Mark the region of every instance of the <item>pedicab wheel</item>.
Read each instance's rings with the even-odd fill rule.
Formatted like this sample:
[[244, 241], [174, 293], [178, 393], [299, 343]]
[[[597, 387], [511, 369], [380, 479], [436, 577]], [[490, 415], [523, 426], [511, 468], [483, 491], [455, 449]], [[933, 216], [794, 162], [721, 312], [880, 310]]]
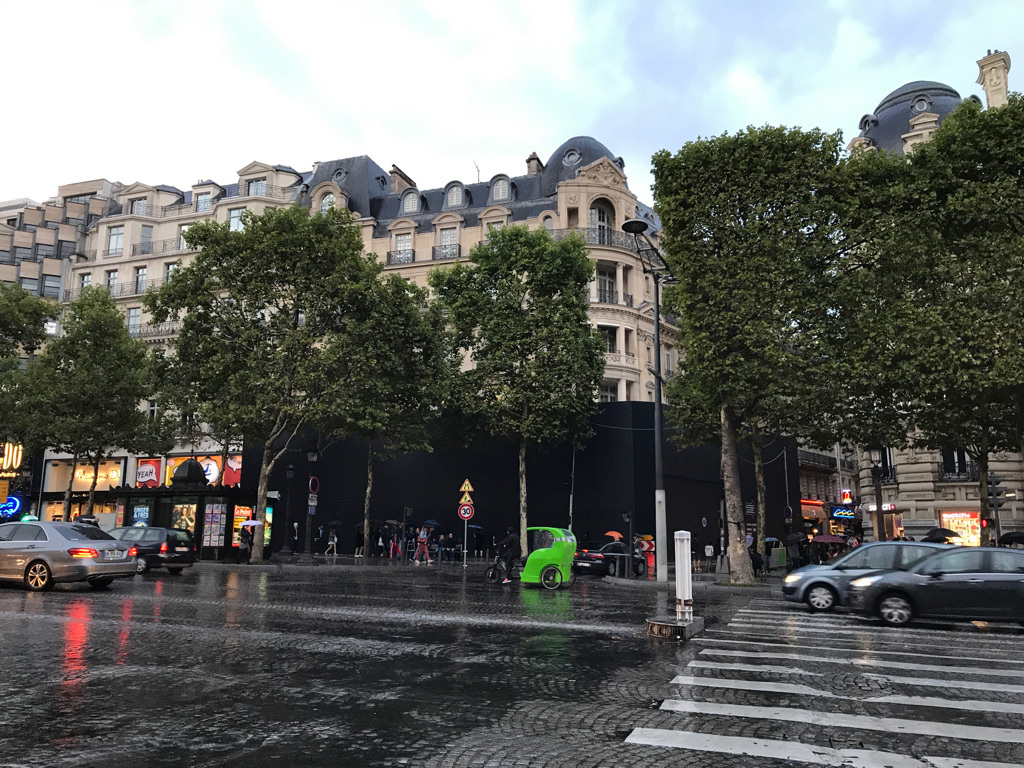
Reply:
[[549, 565], [542, 570], [540, 577], [541, 584], [546, 588], [553, 591], [561, 586], [563, 579], [560, 571], [558, 567], [553, 565]]
[[576, 573], [571, 570], [569, 579], [565, 583], [565, 587], [572, 587], [576, 580]]
[[490, 565], [485, 572], [485, 578], [488, 583], [495, 584], [500, 580], [500, 569], [495, 565]]

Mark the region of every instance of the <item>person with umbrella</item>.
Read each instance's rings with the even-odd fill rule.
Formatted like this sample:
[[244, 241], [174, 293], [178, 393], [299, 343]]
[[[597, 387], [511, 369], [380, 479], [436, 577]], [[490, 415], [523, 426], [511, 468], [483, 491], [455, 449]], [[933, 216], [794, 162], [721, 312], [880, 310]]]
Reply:
[[337, 556], [337, 545], [338, 541], [335, 527], [331, 527], [328, 536], [328, 543], [325, 552], [325, 556], [328, 555]]
[[413, 558], [417, 566], [420, 564], [420, 555], [422, 554], [428, 565], [433, 563], [429, 556], [428, 545], [428, 539], [429, 533], [428, 528], [424, 525], [418, 529], [416, 537], [417, 547]]
[[804, 565], [801, 545], [807, 538], [806, 534], [797, 532], [793, 533], [786, 537], [787, 564], [786, 569], [788, 573]]

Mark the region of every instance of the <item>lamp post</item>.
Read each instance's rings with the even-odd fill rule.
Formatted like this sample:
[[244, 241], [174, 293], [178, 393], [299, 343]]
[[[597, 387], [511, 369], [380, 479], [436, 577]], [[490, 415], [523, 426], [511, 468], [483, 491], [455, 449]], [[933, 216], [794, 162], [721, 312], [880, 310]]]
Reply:
[[285, 496], [285, 531], [286, 539], [280, 550], [280, 554], [284, 556], [289, 556], [294, 555], [294, 551], [292, 543], [293, 530], [291, 522], [291, 507], [292, 495], [290, 491], [290, 487], [295, 475], [295, 470], [293, 465], [289, 464], [285, 472], [286, 482], [284, 490]]
[[873, 523], [874, 541], [883, 541], [885, 537], [885, 531], [882, 502], [882, 485], [881, 480], [883, 471], [881, 465], [883, 448], [877, 444], [868, 447], [869, 458], [872, 463], [871, 474], [873, 482], [876, 508]]
[[[314, 515], [317, 507], [310, 505], [307, 508], [307, 514], [304, 541], [304, 551], [307, 557], [311, 557], [312, 553], [312, 531]], [[313, 490], [314, 484], [314, 470], [319, 457], [319, 453], [316, 449], [307, 453], [308, 470], [309, 480], [309, 488], [311, 496], [315, 495]]]
[[648, 228], [648, 223], [640, 219], [629, 219], [623, 223], [622, 228], [626, 233], [633, 235], [637, 252], [642, 264], [644, 273], [651, 275], [654, 286], [654, 355], [653, 368], [655, 395], [654, 424], [655, 458], [655, 528], [656, 577], [658, 582], [668, 583], [668, 551], [666, 501], [663, 470], [662, 429], [662, 393], [660, 327], [660, 283], [675, 282], [658, 250], [644, 234]]

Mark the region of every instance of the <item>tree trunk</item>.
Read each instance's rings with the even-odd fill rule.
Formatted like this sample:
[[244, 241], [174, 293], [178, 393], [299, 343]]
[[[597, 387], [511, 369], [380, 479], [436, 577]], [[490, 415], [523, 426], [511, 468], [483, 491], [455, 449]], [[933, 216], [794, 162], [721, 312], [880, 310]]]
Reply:
[[[72, 461], [72, 465], [69, 479], [67, 487], [65, 491], [63, 509], [62, 519], [66, 522], [70, 520], [71, 506], [72, 491], [78, 459], [78, 455], [74, 454]], [[42, 515], [39, 516], [42, 520]]]
[[763, 452], [763, 441], [760, 431], [754, 430], [751, 440], [753, 451], [757, 500], [755, 546], [757, 552], [765, 558], [764, 565], [767, 569], [767, 556], [765, 545], [766, 497], [766, 491], [764, 475]]
[[92, 464], [93, 471], [93, 476], [89, 492], [86, 513], [90, 517], [93, 513], [95, 491], [98, 479], [99, 470], [102, 454], [97, 454]]
[[[994, 545], [993, 536], [995, 531], [994, 522], [994, 515], [999, 512], [990, 508], [988, 492], [989, 470], [988, 439], [987, 431], [983, 429], [981, 434], [978, 459], [979, 477], [979, 493], [980, 507], [979, 524], [982, 525], [980, 533], [980, 544], [984, 547]], [[984, 525], [984, 521], [988, 521], [988, 526]]]
[[224, 440], [222, 444], [221, 459], [221, 469], [217, 485], [223, 488], [224, 486], [224, 476], [226, 471], [229, 451], [229, 442], [231, 438], [230, 432], [226, 432], [224, 436]]
[[527, 553], [527, 494], [526, 471], [526, 456], [527, 444], [525, 438], [520, 441], [519, 460], [519, 489], [520, 511], [520, 537], [521, 549], [524, 557]]
[[721, 463], [726, 505], [726, 523], [729, 540], [728, 545], [731, 578], [733, 582], [750, 584], [754, 582], [752, 567], [746, 544], [744, 528], [744, 513], [741, 494], [738, 461], [736, 430], [732, 409], [727, 403], [721, 407], [721, 428], [722, 442]]
[[[257, 495], [257, 518], [262, 525], [260, 529], [254, 533], [251, 558], [251, 562], [259, 563], [263, 560], [264, 540], [264, 533], [266, 529], [266, 504], [269, 476], [273, 463], [273, 437], [265, 442], [262, 456]], [[278, 520], [283, 519], [280, 514], [282, 510], [278, 510]], [[284, 518], [287, 526], [287, 507]], [[292, 531], [286, 531], [286, 535], [290, 537]], [[285, 492], [287, 501], [287, 488]]]
[[365, 558], [370, 551], [370, 517], [371, 501], [373, 481], [373, 449], [372, 440], [368, 440], [368, 446], [367, 469], [367, 482], [364, 503], [363, 530], [363, 555]]

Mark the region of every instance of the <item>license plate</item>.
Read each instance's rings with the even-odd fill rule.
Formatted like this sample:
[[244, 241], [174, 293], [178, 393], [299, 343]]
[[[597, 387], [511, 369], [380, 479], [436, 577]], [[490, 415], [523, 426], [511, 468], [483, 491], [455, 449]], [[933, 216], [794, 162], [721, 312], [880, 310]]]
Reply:
[[104, 550], [104, 559], [124, 559], [124, 552], [119, 550]]
[[180, 552], [188, 552], [190, 548], [186, 547], [177, 547], [176, 546], [175, 551]]

